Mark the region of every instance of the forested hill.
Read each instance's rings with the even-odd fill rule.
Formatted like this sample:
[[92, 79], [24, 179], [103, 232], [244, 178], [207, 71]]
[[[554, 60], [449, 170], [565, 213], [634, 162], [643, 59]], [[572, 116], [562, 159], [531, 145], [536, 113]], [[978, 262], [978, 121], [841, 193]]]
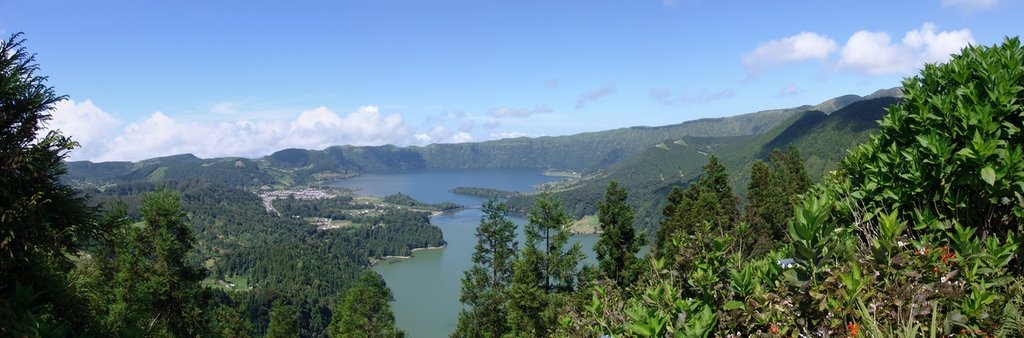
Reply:
[[[609, 182], [614, 180], [629, 190], [630, 202], [637, 210], [635, 223], [652, 231], [660, 217], [660, 211], [672, 186], [684, 186], [698, 177], [709, 155], [716, 155], [727, 168], [733, 190], [745, 195], [750, 168], [754, 161], [765, 158], [773, 149], [785, 150], [792, 145], [801, 153], [810, 178], [817, 180], [834, 167], [846, 154], [846, 150], [867, 140], [871, 132], [878, 129], [877, 121], [884, 116], [886, 107], [898, 101], [896, 97], [880, 96], [876, 98], [856, 101], [830, 114], [815, 110], [806, 111], [793, 115], [772, 129], [759, 135], [728, 137], [680, 137], [665, 139], [658, 143], [647, 147], [639, 154], [587, 178], [553, 191], [578, 218], [596, 211], [593, 201], [600, 200]], [[510, 202], [516, 210], [525, 211], [533, 203], [534, 195], [516, 195]]]
[[136, 162], [109, 162], [97, 163], [82, 161], [68, 163], [69, 173], [64, 179], [77, 186], [96, 187], [117, 183], [140, 181], [156, 181], [201, 176], [212, 182], [234, 186], [253, 187], [303, 185], [371, 172], [391, 172], [412, 169], [437, 168], [514, 168], [565, 169], [588, 172], [604, 169], [642, 153], [659, 142], [687, 137], [696, 138], [721, 137], [737, 140], [771, 131], [801, 112], [813, 110], [828, 114], [864, 99], [898, 94], [898, 90], [888, 89], [867, 96], [845, 95], [816, 104], [784, 109], [776, 109], [723, 118], [703, 119], [656, 127], [634, 127], [553, 137], [503, 139], [476, 143], [436, 144], [421, 147], [371, 146], [336, 146], [321, 150], [285, 149], [259, 159], [233, 158], [200, 159], [190, 154], [162, 157]]

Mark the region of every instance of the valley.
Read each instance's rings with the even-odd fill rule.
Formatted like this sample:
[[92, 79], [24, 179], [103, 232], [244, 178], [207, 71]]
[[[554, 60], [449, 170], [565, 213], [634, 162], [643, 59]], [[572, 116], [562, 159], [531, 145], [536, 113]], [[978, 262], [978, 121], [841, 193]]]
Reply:
[[0, 337], [418, 338], [511, 337], [1024, 337], [1024, 45], [1019, 38], [1022, 1], [742, 3], [695, 1], [391, 1], [122, 3], [56, 0], [6, 3], [0, 13], [0, 227]]
[[[525, 215], [540, 193], [561, 200], [575, 219], [573, 243], [582, 243], [591, 263], [595, 262], [592, 249], [597, 237], [596, 204], [609, 181], [617, 181], [630, 191], [629, 203], [636, 208], [635, 226], [652, 237], [671, 187], [684, 187], [700, 175], [700, 168], [711, 154], [720, 157], [733, 178], [729, 185], [742, 192], [748, 179], [743, 175], [753, 161], [764, 158], [770, 150], [794, 146], [800, 149], [812, 178], [834, 168], [844, 149], [864, 140], [895, 98], [876, 93], [867, 97], [844, 95], [817, 105], [766, 111], [722, 119], [696, 121], [661, 127], [638, 127], [552, 138], [506, 140], [421, 147], [333, 147], [321, 151], [290, 149], [257, 159], [234, 158], [202, 159], [187, 154], [133, 162], [69, 162], [68, 183], [85, 190], [98, 204], [127, 199], [131, 206], [138, 193], [167, 184], [181, 189], [200, 241], [197, 258], [214, 273], [203, 283], [221, 288], [241, 301], [272, 290], [284, 291], [300, 308], [300, 316], [311, 334], [323, 329], [316, 314], [326, 305], [315, 298], [332, 294], [353, 277], [336, 277], [331, 286], [314, 293], [294, 289], [300, 285], [315, 285], [327, 275], [285, 271], [283, 263], [265, 260], [283, 254], [297, 258], [312, 247], [337, 251], [337, 244], [351, 241], [352, 236], [371, 236], [412, 219], [421, 233], [397, 242], [367, 242], [365, 249], [345, 248], [333, 256], [315, 255], [313, 267], [341, 259], [350, 263], [329, 268], [348, 275], [366, 268], [381, 274], [394, 294], [397, 326], [417, 336], [443, 336], [454, 328], [458, 310], [459, 280], [470, 263], [472, 231], [480, 216], [479, 205], [489, 197], [503, 198], [518, 215]], [[228, 190], [253, 214], [246, 216], [231, 214], [220, 201]], [[299, 231], [266, 237], [255, 225], [263, 222], [273, 227], [288, 225]], [[512, 218], [520, 227], [521, 242], [523, 218]], [[198, 186], [210, 192], [193, 192]]]

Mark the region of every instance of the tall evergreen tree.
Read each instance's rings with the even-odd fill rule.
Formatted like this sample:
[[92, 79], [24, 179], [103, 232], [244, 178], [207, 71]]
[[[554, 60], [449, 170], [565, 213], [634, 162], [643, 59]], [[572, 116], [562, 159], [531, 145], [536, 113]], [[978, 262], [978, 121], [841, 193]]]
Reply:
[[598, 216], [602, 232], [594, 248], [598, 258], [600, 271], [605, 277], [615, 281], [618, 285], [629, 285], [634, 281], [637, 274], [640, 260], [635, 256], [644, 242], [644, 238], [636, 234], [633, 224], [634, 212], [627, 202], [628, 194], [625, 188], [620, 187], [617, 182], [611, 181], [604, 196], [604, 200], [598, 205]]
[[288, 305], [281, 301], [277, 301], [272, 305], [270, 320], [265, 336], [267, 338], [295, 338], [299, 337], [299, 319], [297, 310], [294, 306]]
[[549, 327], [555, 323], [557, 307], [564, 302], [563, 294], [575, 291], [577, 267], [583, 257], [581, 245], [577, 243], [565, 249], [570, 237], [568, 227], [572, 220], [558, 201], [548, 195], [537, 200], [528, 216], [529, 222], [524, 229], [525, 237], [524, 247], [514, 265], [511, 285], [508, 294], [509, 321], [513, 334], [521, 336], [546, 336]]
[[793, 216], [792, 203], [809, 188], [810, 182], [803, 165], [799, 152], [792, 146], [784, 153], [776, 149], [769, 154], [768, 162], [756, 161], [751, 168], [751, 180], [748, 185], [748, 199], [744, 219], [760, 235], [755, 237], [763, 244], [759, 252], [774, 246], [761, 238], [780, 242], [787, 239], [787, 223]]
[[404, 337], [404, 332], [395, 327], [395, 319], [388, 303], [392, 296], [383, 279], [379, 274], [369, 271], [360, 276], [359, 280], [345, 290], [333, 311], [333, 316], [328, 329], [328, 336], [333, 337], [359, 338], [368, 337], [391, 338]]
[[784, 162], [788, 174], [789, 184], [786, 186], [789, 187], [788, 194], [790, 198], [791, 202], [795, 201], [799, 196], [807, 192], [812, 183], [806, 169], [801, 155], [798, 149], [794, 146], [790, 145], [785, 153]]
[[[76, 191], [60, 182], [60, 177], [67, 172], [63, 159], [78, 144], [56, 130], [41, 135], [56, 103], [67, 97], [55, 95], [54, 89], [46, 85], [47, 77], [38, 75], [39, 67], [23, 45], [25, 41], [19, 32], [0, 42], [0, 336], [64, 335], [74, 332], [88, 332], [93, 323], [91, 317], [82, 315], [86, 311], [83, 300], [68, 286], [73, 284], [65, 275], [73, 267], [69, 257], [73, 257], [83, 245], [103, 236], [107, 231], [102, 222], [97, 222], [94, 211]], [[14, 297], [19, 293], [30, 297]]]
[[179, 194], [166, 188], [162, 188], [150, 193], [143, 195], [140, 210], [144, 224], [143, 237], [152, 247], [143, 250], [153, 250], [138, 256], [146, 258], [153, 257], [148, 262], [150, 266], [145, 287], [147, 295], [152, 302], [153, 320], [162, 323], [167, 332], [178, 337], [195, 336], [200, 335], [206, 325], [201, 300], [201, 281], [205, 276], [205, 270], [192, 264], [187, 258], [187, 254], [193, 247], [195, 240], [190, 227], [184, 220], [185, 216], [181, 208], [181, 198]]
[[544, 290], [549, 293], [554, 292], [570, 292], [574, 290], [577, 266], [583, 257], [581, 245], [577, 243], [566, 248], [571, 235], [568, 229], [572, 221], [560, 202], [549, 196], [538, 200], [528, 216], [529, 222], [525, 229], [527, 249], [542, 245], [538, 252], [541, 258], [539, 260]]
[[683, 189], [676, 187], [669, 193], [668, 202], [662, 211], [663, 218], [659, 229], [656, 234], [656, 241], [655, 254], [660, 255], [667, 254], [671, 255], [676, 251], [671, 239], [677, 232], [691, 233], [699, 227], [709, 224], [712, 230], [720, 236], [729, 233], [739, 218], [739, 213], [737, 208], [738, 198], [733, 192], [728, 182], [728, 175], [723, 164], [712, 154], [703, 168], [704, 173], [698, 181]]
[[474, 265], [466, 271], [462, 281], [462, 294], [459, 301], [471, 307], [460, 312], [458, 326], [452, 337], [500, 337], [507, 331], [506, 322], [505, 293], [511, 280], [518, 244], [515, 238], [516, 225], [506, 218], [510, 209], [504, 204], [492, 199], [483, 205], [483, 214], [476, 232], [477, 242], [472, 258]]
[[215, 330], [213, 333], [217, 336], [226, 338], [239, 337], [256, 337], [255, 328], [250, 319], [243, 315], [245, 309], [237, 309], [223, 305], [221, 305], [214, 311], [214, 315], [213, 325]]

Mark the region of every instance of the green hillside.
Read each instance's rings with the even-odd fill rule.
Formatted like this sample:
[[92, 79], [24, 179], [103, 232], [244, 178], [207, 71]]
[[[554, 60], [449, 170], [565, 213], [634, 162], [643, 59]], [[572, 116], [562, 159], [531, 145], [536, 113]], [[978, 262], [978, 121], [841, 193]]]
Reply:
[[[595, 211], [592, 201], [599, 200], [610, 181], [615, 180], [630, 191], [630, 202], [637, 210], [635, 223], [652, 231], [659, 219], [662, 205], [672, 187], [685, 185], [697, 178], [709, 155], [714, 154], [726, 165], [734, 191], [744, 194], [749, 177], [749, 169], [755, 160], [763, 159], [774, 149], [785, 149], [792, 145], [800, 151], [811, 178], [816, 180], [836, 167], [836, 163], [844, 157], [848, 149], [867, 140], [871, 132], [877, 130], [877, 121], [884, 116], [885, 108], [899, 100], [893, 97], [881, 97], [855, 102], [830, 114], [814, 110], [797, 113], [767, 132], [757, 135], [730, 137], [680, 137], [666, 140], [648, 147], [636, 156], [616, 164], [570, 186], [552, 190], [578, 218]], [[521, 212], [533, 204], [534, 195], [514, 196], [511, 204]]]

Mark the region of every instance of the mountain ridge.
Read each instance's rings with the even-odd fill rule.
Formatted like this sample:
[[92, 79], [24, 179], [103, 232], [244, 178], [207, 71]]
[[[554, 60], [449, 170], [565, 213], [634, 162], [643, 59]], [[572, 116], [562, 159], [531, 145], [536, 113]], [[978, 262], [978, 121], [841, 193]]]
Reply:
[[[319, 150], [287, 148], [259, 158], [227, 157], [203, 159], [190, 154], [171, 155], [134, 162], [120, 161], [110, 162], [68, 161], [69, 174], [66, 179], [77, 185], [95, 187], [122, 181], [154, 181], [170, 177], [180, 178], [192, 175], [214, 176], [224, 183], [239, 184], [253, 188], [272, 186], [307, 185], [372, 172], [393, 172], [412, 169], [443, 168], [514, 168], [559, 169], [590, 172], [608, 168], [666, 140], [684, 137], [741, 137], [766, 133], [793, 116], [807, 110], [819, 110], [827, 114], [867, 98], [886, 95], [895, 95], [898, 88], [880, 90], [866, 96], [844, 95], [812, 105], [766, 110], [726, 117], [698, 119], [664, 126], [635, 126], [561, 136], [525, 137], [465, 143], [399, 147], [394, 145], [364, 146], [339, 145]], [[241, 168], [243, 177], [231, 177], [231, 168]]]

